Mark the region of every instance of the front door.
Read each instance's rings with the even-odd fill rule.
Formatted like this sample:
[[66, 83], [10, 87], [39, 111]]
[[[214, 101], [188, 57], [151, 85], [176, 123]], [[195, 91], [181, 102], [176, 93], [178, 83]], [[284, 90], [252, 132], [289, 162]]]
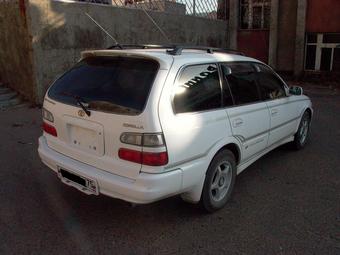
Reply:
[[270, 128], [268, 146], [278, 143], [285, 139], [294, 134], [297, 124], [299, 120], [299, 113], [298, 104], [294, 98], [288, 96], [286, 91], [284, 82], [280, 79], [278, 75], [273, 72], [270, 68], [264, 65], [260, 64], [256, 64], [258, 81], [258, 84], [260, 88], [262, 98], [266, 103], [269, 109], [270, 117]]

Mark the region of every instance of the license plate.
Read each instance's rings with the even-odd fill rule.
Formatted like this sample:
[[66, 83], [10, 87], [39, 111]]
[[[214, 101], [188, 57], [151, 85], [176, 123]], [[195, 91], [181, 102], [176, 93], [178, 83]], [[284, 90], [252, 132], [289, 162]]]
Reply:
[[73, 147], [75, 147], [86, 152], [100, 156], [104, 155], [103, 146], [103, 138], [102, 131], [99, 131], [85, 128], [73, 125], [68, 125], [69, 135], [69, 139]]
[[74, 187], [83, 192], [89, 195], [94, 194], [92, 195], [97, 195], [99, 194], [97, 182], [95, 180], [85, 177], [79, 175], [70, 171], [66, 170], [62, 168], [58, 168], [58, 175], [62, 182], [70, 186]]

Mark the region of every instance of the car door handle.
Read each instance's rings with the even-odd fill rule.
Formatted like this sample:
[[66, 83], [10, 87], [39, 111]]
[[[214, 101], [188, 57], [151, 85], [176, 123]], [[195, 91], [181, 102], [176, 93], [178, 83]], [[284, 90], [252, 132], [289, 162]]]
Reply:
[[236, 118], [233, 122], [233, 127], [238, 127], [242, 125], [243, 124], [243, 120], [239, 118], [237, 120]]
[[278, 109], [272, 109], [271, 112], [272, 117], [273, 116], [278, 114], [279, 110], [278, 112]]

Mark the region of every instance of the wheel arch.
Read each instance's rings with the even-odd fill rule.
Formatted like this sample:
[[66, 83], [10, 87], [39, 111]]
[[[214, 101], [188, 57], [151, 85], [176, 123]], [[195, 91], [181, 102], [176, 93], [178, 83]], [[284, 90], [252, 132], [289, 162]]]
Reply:
[[241, 158], [241, 151], [238, 145], [237, 144], [232, 142], [233, 143], [229, 143], [220, 148], [215, 154], [214, 156], [218, 154], [221, 151], [226, 149], [232, 152], [235, 157], [236, 162], [237, 166], [240, 162]]
[[311, 119], [313, 116], [313, 112], [311, 108], [309, 107], [307, 107], [304, 112], [308, 112], [308, 113]]
[[310, 117], [311, 122], [312, 121], [313, 115], [313, 110], [311, 102], [309, 104], [304, 106], [301, 110], [300, 114], [299, 119], [296, 125], [295, 131], [296, 133], [298, 129], [303, 115], [305, 112], [309, 112], [308, 113]]
[[220, 146], [216, 146], [214, 150], [211, 151], [209, 164], [208, 164], [200, 182], [199, 182], [190, 190], [182, 194], [181, 195], [182, 199], [190, 203], [196, 203], [200, 201], [201, 196], [203, 188], [204, 182], [206, 176], [206, 172], [212, 161], [217, 154], [221, 151], [227, 149], [231, 151], [234, 155], [236, 160], [236, 165], [240, 164], [241, 158], [241, 154], [240, 145], [236, 143], [238, 141], [228, 140], [228, 142], [221, 143]]

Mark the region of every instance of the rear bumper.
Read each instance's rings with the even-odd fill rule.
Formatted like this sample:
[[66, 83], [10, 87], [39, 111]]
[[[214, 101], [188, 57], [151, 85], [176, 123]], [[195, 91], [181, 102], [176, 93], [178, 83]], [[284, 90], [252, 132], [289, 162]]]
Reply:
[[80, 175], [97, 181], [99, 189], [99, 193], [112, 197], [135, 203], [144, 204], [153, 202], [163, 198], [175, 195], [180, 193], [182, 188], [182, 170], [178, 169], [170, 172], [159, 174], [140, 173], [136, 180], [123, 177], [107, 172], [75, 160], [57, 152], [48, 147], [45, 136], [41, 136], [39, 139], [39, 147], [38, 149], [39, 155], [43, 163], [57, 173], [58, 171], [58, 167], [68, 170]]

